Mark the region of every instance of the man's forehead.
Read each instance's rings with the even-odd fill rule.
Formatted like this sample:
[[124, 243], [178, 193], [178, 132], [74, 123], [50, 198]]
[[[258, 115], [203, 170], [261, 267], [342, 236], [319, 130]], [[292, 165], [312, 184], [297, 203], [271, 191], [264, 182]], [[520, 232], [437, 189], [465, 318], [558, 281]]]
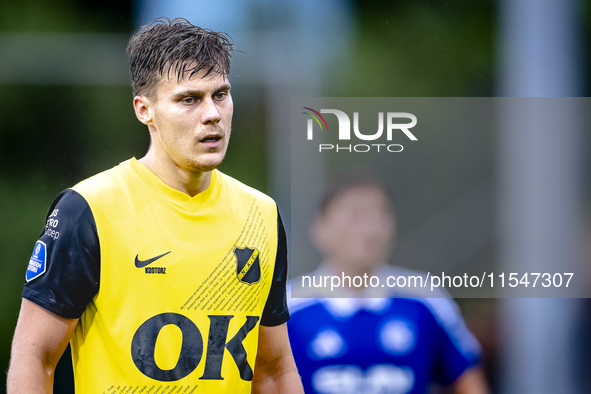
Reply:
[[178, 74], [171, 72], [162, 76], [156, 87], [159, 92], [173, 93], [186, 90], [203, 91], [215, 90], [225, 86], [230, 86], [227, 76], [219, 73], [211, 73], [207, 75], [207, 70], [202, 69], [197, 73], [191, 76], [191, 72], [190, 71], [183, 73], [184, 77], [179, 80], [178, 78]]

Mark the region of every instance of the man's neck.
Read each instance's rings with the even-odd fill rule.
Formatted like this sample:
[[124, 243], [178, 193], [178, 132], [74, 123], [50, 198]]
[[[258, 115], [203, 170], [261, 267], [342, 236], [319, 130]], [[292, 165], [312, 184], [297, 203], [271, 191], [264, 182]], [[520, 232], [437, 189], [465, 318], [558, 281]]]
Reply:
[[211, 171], [194, 173], [181, 168], [168, 157], [157, 157], [157, 153], [151, 148], [146, 155], [138, 161], [144, 165], [166, 184], [175, 189], [187, 194], [192, 197], [206, 190], [209, 186], [211, 182]]

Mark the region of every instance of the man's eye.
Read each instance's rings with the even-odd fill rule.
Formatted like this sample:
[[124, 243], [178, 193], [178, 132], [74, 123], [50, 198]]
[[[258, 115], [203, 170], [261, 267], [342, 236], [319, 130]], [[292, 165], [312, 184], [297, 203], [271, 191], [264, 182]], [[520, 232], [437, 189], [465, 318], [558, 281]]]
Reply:
[[228, 94], [225, 92], [219, 92], [214, 95], [214, 98], [220, 100], [224, 98]]
[[186, 104], [191, 104], [195, 102], [195, 98], [193, 97], [187, 97], [183, 99], [180, 101]]

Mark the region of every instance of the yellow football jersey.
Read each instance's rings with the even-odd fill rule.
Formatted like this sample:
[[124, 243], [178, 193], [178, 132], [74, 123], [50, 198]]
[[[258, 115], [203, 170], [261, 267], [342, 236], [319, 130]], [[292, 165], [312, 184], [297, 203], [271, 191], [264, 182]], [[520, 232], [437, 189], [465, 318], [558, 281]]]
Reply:
[[[73, 317], [82, 312], [71, 341], [76, 393], [249, 393], [257, 350], [259, 325], [278, 325], [290, 318], [285, 303], [286, 254], [285, 237], [275, 202], [267, 196], [216, 170], [212, 172], [211, 184], [207, 190], [192, 197], [166, 185], [142, 163], [132, 159], [75, 185], [66, 195], [54, 203], [40, 241], [44, 247], [36, 247], [35, 273], [27, 271], [27, 282], [23, 296], [65, 317]], [[76, 260], [86, 261], [93, 258], [100, 261], [94, 272], [79, 274], [81, 281], [68, 273], [79, 271]], [[72, 294], [61, 295], [62, 286], [81, 287]], [[87, 298], [81, 305], [76, 292]], [[59, 263], [57, 259], [66, 260], [70, 266]]]

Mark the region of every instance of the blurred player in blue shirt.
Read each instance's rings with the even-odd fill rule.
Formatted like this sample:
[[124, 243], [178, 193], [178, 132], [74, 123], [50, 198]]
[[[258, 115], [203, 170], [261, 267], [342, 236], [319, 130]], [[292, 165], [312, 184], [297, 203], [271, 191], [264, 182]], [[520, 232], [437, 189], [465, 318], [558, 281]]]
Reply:
[[[468, 330], [454, 301], [445, 297], [448, 293], [439, 293], [443, 298], [423, 298], [423, 290], [410, 287], [398, 288], [347, 285], [331, 292], [330, 281], [326, 287], [302, 286], [302, 277], [292, 280], [292, 294], [308, 298], [290, 298], [291, 319], [288, 323], [290, 342], [306, 393], [331, 394], [386, 394], [427, 393], [433, 382], [449, 387], [454, 394], [484, 394], [488, 392], [484, 377], [478, 366], [480, 351], [479, 343]], [[311, 229], [312, 240], [324, 257], [319, 269], [305, 276], [318, 280], [330, 275], [350, 277], [377, 276], [383, 285], [389, 276], [410, 276], [423, 274], [386, 265], [386, 261], [393, 248], [396, 230], [392, 203], [384, 187], [377, 181], [360, 178], [337, 183], [327, 191], [320, 205], [320, 212]]]

